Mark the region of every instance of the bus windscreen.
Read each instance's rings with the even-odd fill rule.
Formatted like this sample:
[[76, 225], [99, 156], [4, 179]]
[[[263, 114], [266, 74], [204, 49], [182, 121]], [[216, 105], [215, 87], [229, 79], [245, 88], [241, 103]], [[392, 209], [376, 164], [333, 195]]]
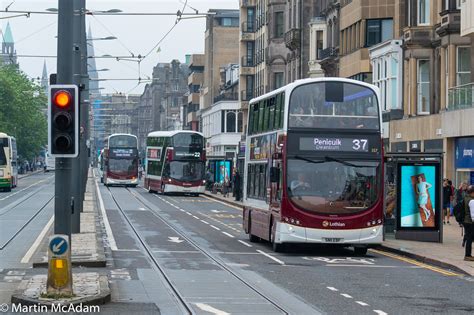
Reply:
[[7, 164], [7, 158], [5, 152], [5, 147], [8, 147], [8, 139], [6, 138], [1, 138], [0, 141], [0, 165], [2, 165], [2, 166]]
[[375, 130], [380, 129], [379, 112], [377, 98], [375, 92], [370, 88], [352, 83], [340, 82], [332, 82], [318, 82], [302, 85], [294, 89], [290, 97], [289, 112], [289, 128], [350, 129]]

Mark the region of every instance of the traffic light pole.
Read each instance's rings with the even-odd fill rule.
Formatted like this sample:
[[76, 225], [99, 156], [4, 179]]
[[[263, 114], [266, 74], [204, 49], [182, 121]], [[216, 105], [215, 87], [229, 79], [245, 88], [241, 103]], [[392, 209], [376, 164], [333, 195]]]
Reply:
[[[58, 42], [57, 65], [57, 84], [69, 84], [73, 83], [73, 57], [72, 53], [73, 43], [73, 1], [65, 0], [58, 0]], [[56, 158], [55, 183], [55, 199], [54, 208], [55, 212], [54, 233], [68, 235], [70, 240], [71, 232], [71, 167], [71, 158]]]
[[[83, 100], [79, 96], [79, 121], [81, 128], [79, 139], [79, 154], [77, 157], [72, 159], [72, 171], [71, 182], [72, 196], [74, 199], [72, 217], [72, 233], [80, 233], [80, 213], [82, 210], [83, 203], [82, 186], [83, 183], [82, 160], [84, 153], [82, 144], [84, 136], [82, 125], [84, 125], [83, 104]], [[83, 9], [81, 6], [81, 1], [75, 0], [73, 3], [73, 9], [74, 13], [73, 18], [73, 49], [72, 53], [73, 55], [73, 84], [74, 84], [80, 87], [82, 82], [81, 51], [81, 17], [83, 13]]]
[[83, 156], [83, 165], [82, 169], [83, 175], [82, 192], [83, 200], [85, 195], [88, 176], [88, 172], [90, 163], [89, 161], [90, 151], [87, 145], [87, 141], [90, 137], [89, 124], [90, 123], [89, 110], [90, 105], [89, 98], [89, 79], [87, 67], [88, 54], [87, 53], [86, 18], [85, 12], [86, 4], [86, 0], [79, 0], [82, 9], [82, 13], [80, 17], [80, 30], [81, 58], [81, 70], [82, 78], [81, 82], [84, 87], [80, 93], [81, 97], [81, 107], [84, 111], [84, 137], [82, 142], [83, 146], [82, 148]]

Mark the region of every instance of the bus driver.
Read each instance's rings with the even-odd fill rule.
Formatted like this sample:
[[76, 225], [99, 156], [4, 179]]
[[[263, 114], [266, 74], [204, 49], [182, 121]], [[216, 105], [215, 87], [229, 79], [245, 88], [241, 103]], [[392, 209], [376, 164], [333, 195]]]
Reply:
[[297, 179], [292, 181], [290, 187], [291, 191], [293, 191], [297, 189], [305, 190], [310, 188], [311, 187], [309, 183], [306, 181], [304, 173], [299, 173]]

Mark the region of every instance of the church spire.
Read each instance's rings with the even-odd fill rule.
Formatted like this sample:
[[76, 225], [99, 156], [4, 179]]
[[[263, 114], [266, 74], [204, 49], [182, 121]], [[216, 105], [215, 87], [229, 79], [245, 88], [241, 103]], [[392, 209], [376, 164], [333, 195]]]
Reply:
[[41, 87], [44, 91], [46, 95], [48, 94], [48, 90], [49, 82], [47, 70], [46, 61], [44, 60], [42, 75], [41, 80]]

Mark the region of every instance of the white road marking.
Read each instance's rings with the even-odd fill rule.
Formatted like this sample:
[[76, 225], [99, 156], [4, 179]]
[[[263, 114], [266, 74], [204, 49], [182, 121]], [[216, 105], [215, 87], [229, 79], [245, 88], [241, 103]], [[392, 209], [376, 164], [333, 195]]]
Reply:
[[269, 258], [282, 265], [284, 265], [286, 264], [282, 261], [278, 259], [267, 253], [260, 250], [258, 250], [256, 251], [263, 255]]
[[232, 237], [230, 238], [234, 238], [234, 236], [226, 232], [221, 232], [227, 236]]
[[210, 225], [211, 227], [215, 229], [220, 231], [220, 228], [217, 227], [213, 225]]
[[198, 217], [194, 215], [193, 214], [193, 218], [194, 218], [198, 220], [199, 220], [199, 217]]
[[113, 234], [108, 218], [106, 213], [104, 204], [99, 188], [97, 181], [95, 181], [95, 184], [98, 197], [99, 201], [100, 209], [104, 223], [105, 229], [106, 229], [107, 239], [109, 243], [111, 250], [113, 250], [114, 251], [118, 249]]
[[339, 291], [339, 290], [333, 287], [327, 287], [327, 289], [328, 289], [335, 292]]
[[38, 236], [35, 241], [29, 249], [21, 260], [21, 263], [28, 263], [30, 260], [32, 256], [36, 251], [41, 242], [46, 234], [48, 232], [54, 221], [54, 215], [53, 215]]
[[380, 310], [374, 310], [374, 312], [380, 315], [389, 315], [385, 312]]
[[192, 213], [188, 212], [185, 213], [188, 214], [190, 216], [192, 216]]
[[239, 240], [237, 241], [248, 247], [253, 247], [253, 246], [241, 240]]
[[353, 297], [351, 295], [343, 293], [340, 294], [340, 295], [347, 298], [351, 298], [352, 300]]
[[368, 306], [370, 305], [366, 303], [361, 301], [356, 301], [357, 304], [364, 306]]
[[203, 195], [201, 196], [207, 199], [212, 200], [212, 201], [220, 203], [228, 207], [236, 209], [241, 211], [243, 210], [242, 207], [238, 207], [222, 201], [209, 197], [205, 195]]
[[178, 243], [184, 242], [184, 240], [182, 240], [178, 237], [167, 237], [170, 239], [167, 241], [171, 242]]
[[200, 308], [200, 309], [204, 311], [209, 312], [216, 315], [229, 315], [231, 314], [224, 311], [217, 309], [207, 304], [201, 303], [196, 303], [196, 306]]
[[208, 222], [204, 220], [199, 220], [203, 223], [209, 225], [209, 223]]

